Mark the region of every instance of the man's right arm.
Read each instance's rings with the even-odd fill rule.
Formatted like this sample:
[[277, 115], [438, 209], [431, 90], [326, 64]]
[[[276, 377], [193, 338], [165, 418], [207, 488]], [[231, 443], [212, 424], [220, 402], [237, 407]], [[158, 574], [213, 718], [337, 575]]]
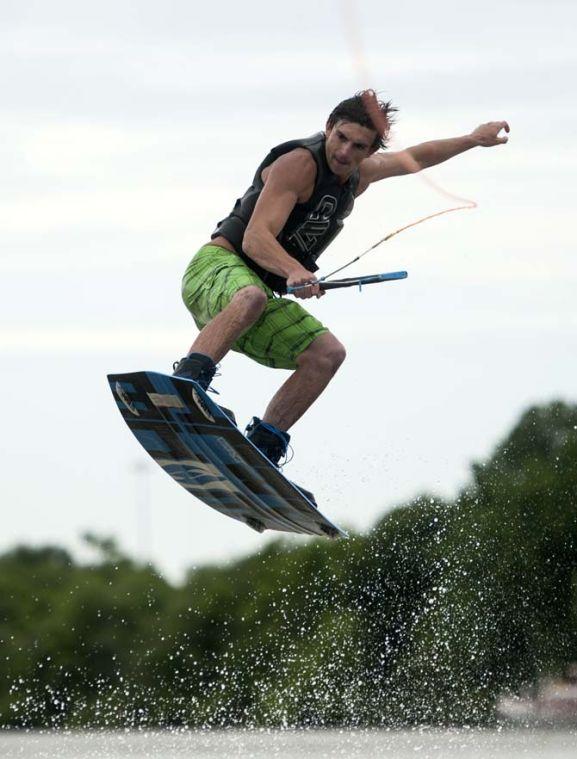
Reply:
[[[282, 230], [294, 207], [307, 194], [314, 182], [316, 175], [316, 164], [310, 153], [303, 149], [298, 149], [280, 157], [272, 164], [244, 235], [243, 244], [243, 251], [264, 269], [287, 279], [287, 286], [293, 286], [314, 282], [316, 277], [294, 258], [288, 254], [276, 239]], [[319, 294], [318, 284], [295, 291], [295, 297], [306, 298]]]

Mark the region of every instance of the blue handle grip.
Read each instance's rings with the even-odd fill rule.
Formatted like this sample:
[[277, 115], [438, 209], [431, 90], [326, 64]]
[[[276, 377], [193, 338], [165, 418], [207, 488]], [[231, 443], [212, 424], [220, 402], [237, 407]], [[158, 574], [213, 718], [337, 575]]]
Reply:
[[[408, 274], [406, 271], [391, 272], [369, 275], [329, 281], [319, 281], [320, 290], [326, 290], [357, 286], [360, 288], [364, 285], [382, 282], [399, 280], [407, 278]], [[287, 293], [293, 293], [297, 290], [306, 286], [306, 285], [287, 287]]]

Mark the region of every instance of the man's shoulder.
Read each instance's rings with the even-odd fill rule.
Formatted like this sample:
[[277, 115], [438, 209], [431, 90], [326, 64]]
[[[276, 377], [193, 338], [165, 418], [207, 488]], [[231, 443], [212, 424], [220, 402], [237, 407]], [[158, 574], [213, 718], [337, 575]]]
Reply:
[[356, 193], [357, 196], [361, 194], [374, 182], [398, 174], [398, 153], [385, 153], [380, 151], [364, 159], [359, 166], [359, 181]]
[[298, 146], [280, 156], [273, 162], [272, 166], [292, 167], [304, 170], [316, 169], [316, 162], [313, 155], [309, 149], [305, 147]]
[[280, 181], [288, 181], [292, 185], [300, 185], [304, 186], [314, 181], [317, 173], [317, 164], [309, 149], [298, 146], [280, 156], [270, 165], [266, 180], [272, 177]]

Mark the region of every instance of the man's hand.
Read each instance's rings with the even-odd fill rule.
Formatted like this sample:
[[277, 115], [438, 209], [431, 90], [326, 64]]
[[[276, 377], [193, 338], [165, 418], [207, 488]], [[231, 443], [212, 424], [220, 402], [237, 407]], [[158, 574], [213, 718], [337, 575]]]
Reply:
[[484, 147], [488, 147], [507, 143], [509, 138], [505, 135], [499, 137], [499, 133], [503, 130], [508, 134], [511, 129], [506, 121], [495, 121], [486, 123], [479, 126], [471, 133], [470, 137], [474, 140], [476, 145]]
[[296, 298], [303, 299], [307, 299], [315, 296], [318, 298], [326, 293], [321, 290], [314, 274], [308, 271], [303, 267], [290, 274], [287, 278], [287, 287], [296, 287], [297, 289], [292, 293]]

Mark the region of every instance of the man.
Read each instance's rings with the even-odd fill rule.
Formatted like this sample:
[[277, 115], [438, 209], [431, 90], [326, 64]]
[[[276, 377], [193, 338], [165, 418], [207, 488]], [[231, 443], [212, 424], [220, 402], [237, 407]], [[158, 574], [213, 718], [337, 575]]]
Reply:
[[357, 197], [376, 181], [421, 170], [442, 162], [476, 146], [492, 146], [508, 142], [499, 132], [510, 129], [505, 121], [489, 122], [478, 127], [469, 135], [423, 143], [396, 153], [376, 152], [385, 145], [395, 108], [390, 104], [368, 98], [366, 91], [341, 102], [329, 116], [324, 133], [282, 144], [272, 149], [258, 168], [251, 186], [213, 233], [211, 241], [200, 249], [189, 265], [183, 279], [183, 298], [200, 331], [187, 356], [174, 366], [174, 375], [196, 380], [207, 390], [214, 376], [216, 365], [232, 347], [263, 365], [294, 370], [269, 403], [261, 420], [255, 416], [246, 431], [248, 437], [276, 467], [286, 453], [290, 436], [287, 432], [323, 391], [345, 358], [345, 348], [333, 334], [294, 300], [277, 296], [296, 286], [295, 297], [302, 300], [323, 295], [315, 277], [317, 257], [338, 234]]

